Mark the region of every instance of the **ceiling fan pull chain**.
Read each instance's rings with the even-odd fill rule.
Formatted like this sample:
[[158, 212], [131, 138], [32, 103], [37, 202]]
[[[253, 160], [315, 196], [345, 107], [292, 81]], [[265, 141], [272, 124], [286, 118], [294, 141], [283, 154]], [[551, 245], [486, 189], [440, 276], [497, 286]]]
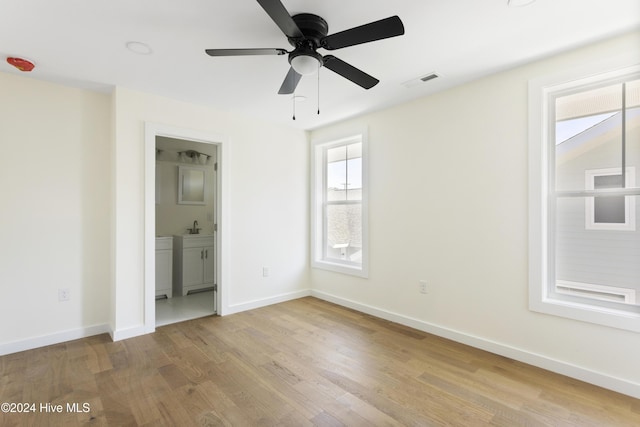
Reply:
[[318, 62], [317, 81], [317, 113], [319, 116], [320, 112], [320, 62]]
[[295, 89], [292, 98], [293, 114], [292, 119], [295, 120], [296, 120], [295, 112], [296, 100]]

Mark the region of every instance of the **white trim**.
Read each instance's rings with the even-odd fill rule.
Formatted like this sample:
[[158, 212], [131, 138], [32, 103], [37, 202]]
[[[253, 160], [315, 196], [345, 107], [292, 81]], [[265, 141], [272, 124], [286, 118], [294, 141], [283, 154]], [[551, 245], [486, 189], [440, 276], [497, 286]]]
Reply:
[[226, 314], [232, 314], [250, 310], [284, 302], [301, 298], [306, 297], [311, 295], [311, 290], [308, 289], [280, 294], [266, 298], [253, 300], [229, 306]]
[[506, 357], [563, 375], [637, 398], [640, 398], [640, 383], [635, 382], [609, 375], [563, 361], [491, 340], [403, 315], [316, 290], [311, 291], [312, 296], [380, 318], [391, 321], [457, 342]]
[[[114, 342], [131, 338], [143, 335], [150, 333], [145, 325], [138, 325], [130, 327], [116, 330], [109, 331], [111, 337]], [[154, 327], [154, 331], [150, 332], [155, 332], [155, 324]]]
[[[311, 219], [310, 223], [311, 239], [311, 267], [342, 273], [364, 278], [368, 278], [369, 260], [369, 225], [368, 214], [369, 163], [368, 158], [369, 154], [368, 131], [366, 127], [356, 132], [345, 133], [340, 137], [328, 138], [310, 141], [311, 159], [310, 166], [310, 187]], [[324, 203], [325, 176], [323, 171], [325, 161], [323, 152], [328, 148], [345, 144], [356, 140], [362, 143], [362, 193], [361, 197], [362, 215], [362, 263], [358, 265], [346, 262], [342, 263], [336, 260], [324, 258], [323, 253], [323, 219], [322, 210]]]
[[[595, 223], [595, 202], [594, 197], [585, 197], [585, 228], [589, 230], [636, 231], [636, 212], [635, 203], [631, 203], [631, 198], [626, 196], [624, 200], [625, 222], [620, 224], [616, 223]], [[622, 170], [620, 166], [617, 168], [610, 168], [585, 170], [585, 190], [595, 190], [595, 177], [602, 176], [606, 176], [621, 175]], [[635, 187], [635, 167], [631, 166], [625, 168], [625, 188], [630, 188]]]
[[47, 346], [57, 344], [101, 334], [107, 333], [112, 334], [109, 325], [105, 324], [100, 324], [58, 332], [48, 335], [39, 336], [6, 343], [0, 344], [0, 356]]

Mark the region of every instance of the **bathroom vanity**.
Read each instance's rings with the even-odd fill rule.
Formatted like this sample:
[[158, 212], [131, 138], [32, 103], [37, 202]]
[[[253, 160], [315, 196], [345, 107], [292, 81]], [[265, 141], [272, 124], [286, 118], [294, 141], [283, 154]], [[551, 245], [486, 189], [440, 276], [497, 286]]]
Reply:
[[173, 236], [173, 291], [178, 295], [187, 295], [188, 293], [213, 288], [215, 279], [214, 276], [214, 236], [211, 234], [188, 234]]

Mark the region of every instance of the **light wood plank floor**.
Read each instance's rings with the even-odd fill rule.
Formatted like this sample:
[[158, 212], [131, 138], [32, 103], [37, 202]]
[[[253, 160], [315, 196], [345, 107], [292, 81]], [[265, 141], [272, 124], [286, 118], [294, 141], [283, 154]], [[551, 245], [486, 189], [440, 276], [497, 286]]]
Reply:
[[[118, 426], [134, 425], [285, 426], [487, 426], [640, 426], [640, 401], [562, 376], [312, 298], [305, 298], [226, 317], [210, 317], [159, 328], [154, 334], [113, 343], [107, 336], [98, 336], [0, 357], [0, 402], [63, 404], [63, 413], [47, 413], [38, 408], [35, 413], [0, 414], [1, 426], [67, 426], [87, 424]], [[67, 412], [67, 404], [78, 403], [78, 412]], [[84, 402], [91, 411], [83, 413]]]

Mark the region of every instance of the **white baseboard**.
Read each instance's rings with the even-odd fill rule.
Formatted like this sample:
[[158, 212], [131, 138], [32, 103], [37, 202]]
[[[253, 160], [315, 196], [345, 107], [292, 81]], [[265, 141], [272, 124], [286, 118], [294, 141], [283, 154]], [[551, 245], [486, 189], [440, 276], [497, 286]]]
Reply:
[[149, 333], [154, 332], [156, 328], [147, 328], [143, 325], [136, 326], [127, 328], [114, 330], [110, 330], [109, 333], [111, 337], [114, 342], [139, 336]]
[[[143, 325], [139, 325], [132, 327], [113, 330], [108, 324], [103, 324], [55, 333], [50, 335], [42, 336], [1, 344], [0, 345], [0, 356], [64, 342], [87, 337], [104, 333], [108, 333], [114, 342], [139, 336], [154, 332], [155, 328], [148, 328]], [[229, 306], [222, 314], [227, 315], [279, 303], [312, 295], [310, 289], [303, 290], [282, 294], [262, 299], [250, 301]]]
[[60, 343], [105, 333], [111, 333], [109, 326], [106, 324], [101, 324], [59, 332], [53, 334], [24, 339], [12, 342], [0, 344], [0, 356], [23, 351]]
[[259, 299], [241, 303], [230, 305], [223, 312], [219, 313], [224, 316], [249, 310], [267, 306], [312, 295], [312, 291], [308, 289], [282, 294], [262, 299]]
[[635, 398], [640, 398], [640, 384], [591, 370], [562, 361], [473, 335], [451, 329], [354, 301], [316, 290], [312, 290], [311, 295], [318, 298], [380, 318], [391, 321], [480, 349], [567, 376], [611, 390], [631, 396]]

